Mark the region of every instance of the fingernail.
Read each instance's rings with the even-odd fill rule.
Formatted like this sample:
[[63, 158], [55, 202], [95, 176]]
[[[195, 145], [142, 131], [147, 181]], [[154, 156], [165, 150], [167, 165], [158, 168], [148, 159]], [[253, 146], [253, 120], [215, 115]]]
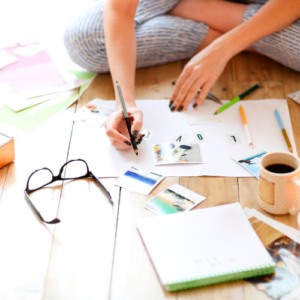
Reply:
[[136, 130], [134, 130], [133, 133], [133, 138], [136, 139], [138, 135], [139, 132]]
[[137, 142], [136, 144], [138, 145], [142, 142], [143, 138], [145, 135], [144, 133], [142, 136], [141, 134], [141, 136]]
[[173, 105], [174, 101], [170, 101], [169, 106], [170, 107]]
[[174, 104], [170, 109], [172, 111], [174, 111], [176, 107]]
[[129, 146], [131, 146], [131, 143], [127, 141], [124, 141], [125, 144]]
[[196, 102], [195, 104], [194, 102], [193, 108], [196, 108], [197, 106]]
[[175, 85], [176, 84], [176, 80], [175, 79], [172, 83], [172, 85]]
[[178, 109], [179, 112], [181, 112], [183, 108], [183, 106], [180, 106]]

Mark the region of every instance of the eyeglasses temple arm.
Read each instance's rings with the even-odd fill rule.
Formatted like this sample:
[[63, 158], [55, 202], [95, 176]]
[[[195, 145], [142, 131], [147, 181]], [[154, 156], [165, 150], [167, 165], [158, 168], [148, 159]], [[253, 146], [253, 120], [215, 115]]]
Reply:
[[24, 194], [28, 204], [29, 204], [30, 207], [39, 219], [43, 222], [49, 224], [55, 224], [60, 222], [61, 221], [57, 218], [53, 219], [54, 220], [47, 222], [49, 221], [45, 221], [39, 212], [32, 203], [29, 197], [29, 196], [25, 190], [24, 193]]
[[114, 204], [112, 200], [112, 198], [109, 192], [108, 191], [96, 176], [90, 171], [90, 173], [91, 177], [95, 180], [97, 184], [102, 190], [113, 207]]

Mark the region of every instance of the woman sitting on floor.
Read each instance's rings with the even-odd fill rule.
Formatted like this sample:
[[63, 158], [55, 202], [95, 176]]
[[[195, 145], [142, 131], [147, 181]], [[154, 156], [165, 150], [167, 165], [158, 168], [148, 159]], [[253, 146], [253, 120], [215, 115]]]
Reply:
[[[77, 64], [89, 70], [97, 72], [111, 72], [114, 81], [118, 81], [122, 89], [128, 112], [132, 120], [132, 132], [137, 140], [143, 123], [143, 113], [136, 107], [134, 93], [135, 69], [143, 67], [152, 66], [183, 59], [191, 58], [176, 83], [174, 91], [170, 99], [170, 111], [184, 111], [201, 86], [201, 92], [195, 101], [194, 108], [198, 107], [205, 98], [207, 93], [220, 75], [228, 62], [233, 56], [245, 50], [254, 51], [265, 55], [295, 70], [300, 72], [300, 0], [248, 0], [232, 2], [217, 0], [112, 0], [92, 2], [88, 8], [78, 17], [70, 23], [65, 32], [65, 44], [71, 58]], [[117, 101], [117, 111], [111, 115], [106, 125], [106, 132], [113, 146], [118, 150], [125, 150], [130, 149], [131, 145], [120, 105]]]

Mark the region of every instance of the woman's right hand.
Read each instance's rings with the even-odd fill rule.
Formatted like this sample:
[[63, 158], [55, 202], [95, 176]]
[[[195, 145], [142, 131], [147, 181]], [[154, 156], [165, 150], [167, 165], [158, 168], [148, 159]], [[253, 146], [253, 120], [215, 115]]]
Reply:
[[[124, 150], [128, 150], [132, 147], [131, 142], [122, 109], [118, 109], [117, 111], [110, 115], [107, 121], [104, 126], [108, 137], [112, 145], [116, 150], [120, 151]], [[140, 137], [140, 131], [143, 125], [143, 115], [142, 111], [135, 106], [126, 106], [127, 110], [131, 123], [131, 133], [137, 142]]]

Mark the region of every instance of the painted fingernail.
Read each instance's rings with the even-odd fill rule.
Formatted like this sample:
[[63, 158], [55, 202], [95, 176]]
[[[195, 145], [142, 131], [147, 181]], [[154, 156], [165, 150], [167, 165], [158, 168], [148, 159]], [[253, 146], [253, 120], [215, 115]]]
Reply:
[[124, 141], [125, 144], [129, 146], [131, 146], [131, 143], [127, 141]]
[[193, 108], [196, 108], [197, 106], [196, 102], [195, 104], [194, 102]]
[[133, 138], [136, 139], [137, 139], [138, 133], [140, 133], [136, 130], [134, 130], [133, 133]]
[[179, 112], [181, 112], [183, 108], [183, 106], [180, 106], [178, 109]]
[[172, 111], [174, 111], [176, 107], [174, 104], [170, 109]]
[[138, 145], [142, 142], [143, 138], [145, 135], [144, 133], [142, 136], [141, 134], [141, 136], [137, 142], [136, 144]]
[[170, 107], [173, 105], [174, 101], [170, 101], [169, 106]]
[[176, 80], [175, 79], [172, 83], [172, 85], [175, 85], [176, 84]]

